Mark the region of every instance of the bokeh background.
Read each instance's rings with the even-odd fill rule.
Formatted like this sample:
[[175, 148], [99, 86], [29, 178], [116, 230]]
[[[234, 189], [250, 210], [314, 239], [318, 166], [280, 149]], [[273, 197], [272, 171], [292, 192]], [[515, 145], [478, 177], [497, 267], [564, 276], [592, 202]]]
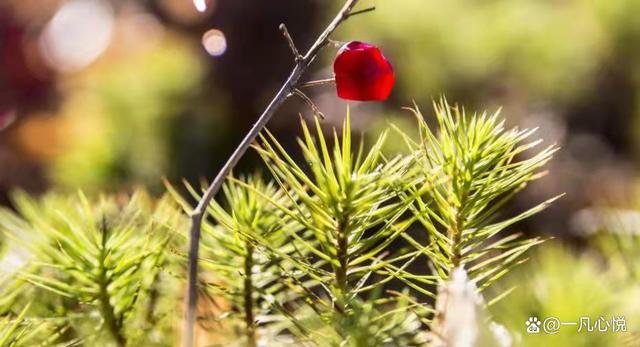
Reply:
[[[330, 19], [341, 2], [321, 0], [207, 0], [208, 9], [200, 14], [189, 0], [0, 0], [0, 204], [10, 204], [9, 193], [18, 188], [36, 194], [51, 190], [122, 191], [141, 185], [161, 194], [163, 176], [172, 181], [212, 178], [286, 77], [294, 62], [277, 25], [285, 22], [300, 49], [307, 48]], [[537, 127], [545, 143], [558, 143], [562, 149], [549, 167], [549, 174], [522, 193], [507, 209], [515, 212], [559, 193], [568, 193], [562, 200], [519, 228], [531, 234], [556, 237], [556, 246], [520, 271], [539, 274], [547, 297], [540, 299], [537, 291], [517, 295], [498, 312], [507, 312], [517, 304], [525, 305], [521, 315], [555, 313], [548, 299], [558, 291], [557, 304], [576, 309], [566, 317], [587, 312], [579, 294], [570, 294], [577, 302], [565, 302], [561, 282], [569, 273], [596, 283], [609, 264], [592, 238], [599, 229], [624, 229], [633, 234], [640, 222], [638, 180], [640, 156], [640, 0], [442, 0], [361, 1], [363, 6], [376, 4], [378, 10], [347, 21], [332, 38], [337, 41], [364, 40], [380, 46], [397, 71], [397, 84], [390, 100], [382, 103], [347, 103], [338, 99], [332, 86], [317, 87], [309, 94], [326, 115], [326, 126], [339, 125], [350, 105], [356, 131], [372, 137], [390, 121], [411, 131], [412, 116], [400, 108], [416, 102], [428, 116], [432, 100], [442, 95], [470, 110], [501, 110], [510, 126]], [[292, 98], [268, 125], [284, 143], [294, 147], [299, 113], [308, 118], [312, 113], [304, 103]], [[327, 47], [306, 78], [311, 79], [329, 78], [336, 47]], [[251, 152], [242, 161], [237, 171], [259, 170], [260, 162]], [[600, 300], [608, 295], [613, 303], [617, 294], [601, 283]], [[608, 305], [597, 313], [629, 306]], [[396, 141], [389, 141], [389, 151], [396, 150]], [[623, 282], [628, 275], [611, 275]]]

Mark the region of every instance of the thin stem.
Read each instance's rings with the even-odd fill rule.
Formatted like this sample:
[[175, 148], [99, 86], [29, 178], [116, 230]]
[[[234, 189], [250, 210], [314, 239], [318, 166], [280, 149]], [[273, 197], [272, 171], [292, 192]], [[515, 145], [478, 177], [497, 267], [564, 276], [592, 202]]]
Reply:
[[108, 330], [119, 347], [120, 346], [126, 346], [126, 339], [121, 332], [121, 326], [118, 321], [114, 312], [114, 308], [110, 303], [110, 297], [107, 290], [108, 283], [106, 277], [105, 271], [102, 268], [99, 275], [99, 290], [98, 299], [100, 307], [100, 313]]
[[184, 331], [184, 347], [194, 347], [194, 330], [196, 318], [197, 294], [197, 283], [199, 243], [201, 234], [201, 226], [206, 208], [214, 197], [221, 187], [226, 177], [277, 110], [289, 96], [293, 89], [297, 87], [300, 78], [315, 59], [318, 53], [329, 41], [329, 37], [343, 21], [350, 17], [351, 12], [359, 0], [347, 0], [338, 13], [321, 34], [303, 57], [298, 61], [287, 79], [254, 125], [236, 149], [203, 195], [197, 206], [191, 214], [191, 226], [190, 233], [188, 281], [186, 315]]
[[[453, 266], [450, 270], [450, 272], [459, 267], [462, 261], [462, 234], [466, 227], [466, 216], [465, 212], [467, 205], [470, 192], [470, 186], [474, 179], [473, 173], [474, 172], [475, 161], [467, 162], [468, 167], [462, 172], [471, 172], [471, 177], [467, 178], [461, 186], [463, 186], [457, 197], [459, 204], [454, 210], [452, 214], [453, 218], [451, 222], [452, 223], [450, 232], [452, 237], [452, 264]], [[455, 191], [453, 185], [449, 188], [453, 191]]]
[[312, 110], [314, 114], [318, 116], [322, 119], [326, 119], [324, 115], [320, 110], [313, 102], [309, 97], [300, 90], [296, 88], [292, 92], [293, 95], [297, 96], [309, 106]]
[[[335, 306], [339, 314], [345, 314], [349, 305], [348, 298], [350, 298], [348, 278], [349, 264], [349, 224], [350, 216], [349, 212], [345, 212], [340, 214], [335, 232], [337, 241], [336, 250], [337, 261], [338, 265], [334, 267], [336, 285], [339, 291], [336, 296], [337, 302]], [[350, 205], [351, 195], [349, 191], [346, 192], [347, 200], [342, 209], [343, 211], [351, 211], [352, 209]]]
[[374, 6], [372, 6], [361, 10], [355, 11], [350, 13], [349, 16], [353, 16], [355, 15], [362, 14], [374, 11], [377, 8]]
[[256, 347], [257, 343], [256, 328], [255, 323], [253, 294], [254, 290], [252, 270], [254, 261], [253, 258], [253, 247], [247, 240], [246, 245], [246, 252], [244, 266], [244, 298], [244, 309], [245, 325], [247, 341], [247, 347]]
[[453, 264], [451, 271], [459, 266], [461, 261], [461, 251], [462, 247], [461, 242], [461, 237], [463, 225], [462, 224], [462, 217], [460, 212], [456, 212], [455, 219], [454, 217], [453, 224], [450, 229], [450, 233], [452, 234], [452, 266]]
[[99, 228], [101, 233], [101, 240], [98, 275], [97, 279], [99, 290], [97, 299], [98, 299], [100, 313], [108, 330], [119, 347], [120, 346], [126, 346], [127, 341], [122, 332], [122, 325], [115, 313], [115, 309], [110, 302], [110, 296], [108, 292], [108, 287], [110, 283], [107, 273], [107, 269], [104, 264], [108, 252], [106, 248], [108, 228], [106, 224], [106, 220], [103, 218]]
[[329, 79], [324, 79], [311, 81], [305, 82], [300, 84], [300, 88], [314, 87], [322, 85], [333, 84], [335, 84], [335, 78], [327, 78]]
[[347, 306], [346, 297], [347, 299], [348, 283], [347, 277], [348, 271], [348, 264], [349, 260], [348, 251], [348, 237], [346, 227], [346, 222], [343, 220], [339, 222], [337, 233], [338, 236], [337, 241], [337, 250], [338, 266], [335, 270], [336, 279], [336, 283], [339, 290], [338, 305], [340, 314], [346, 312]]
[[[349, 256], [348, 219], [348, 215], [344, 215], [339, 217], [335, 232], [336, 234], [336, 256], [337, 264], [332, 266], [334, 271], [336, 292], [333, 295], [336, 301], [331, 306], [337, 318], [343, 318], [347, 316], [350, 305], [350, 300], [351, 296], [348, 279], [349, 267]], [[349, 332], [340, 324], [336, 327], [343, 340], [349, 340]]]
[[279, 29], [282, 31], [283, 35], [287, 41], [294, 57], [294, 59], [296, 63], [300, 61], [303, 57], [302, 56], [299, 52], [287, 28], [285, 24], [283, 23], [284, 24], [280, 24]]
[[468, 189], [463, 189], [459, 197], [460, 204], [453, 212], [453, 218], [451, 222], [450, 231], [452, 238], [452, 267], [451, 271], [460, 266], [462, 259], [462, 233], [465, 228], [465, 223], [466, 217], [464, 213], [468, 198]]

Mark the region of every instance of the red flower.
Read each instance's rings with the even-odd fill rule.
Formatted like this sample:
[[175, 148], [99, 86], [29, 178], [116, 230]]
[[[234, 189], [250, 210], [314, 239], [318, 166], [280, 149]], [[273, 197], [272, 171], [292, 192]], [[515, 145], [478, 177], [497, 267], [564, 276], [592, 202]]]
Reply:
[[334, 71], [338, 96], [343, 99], [360, 101], [383, 100], [387, 99], [393, 87], [395, 80], [395, 75], [392, 67], [388, 60], [385, 58], [377, 47], [366, 43], [356, 41], [352, 41], [344, 45], [338, 52], [334, 64]]

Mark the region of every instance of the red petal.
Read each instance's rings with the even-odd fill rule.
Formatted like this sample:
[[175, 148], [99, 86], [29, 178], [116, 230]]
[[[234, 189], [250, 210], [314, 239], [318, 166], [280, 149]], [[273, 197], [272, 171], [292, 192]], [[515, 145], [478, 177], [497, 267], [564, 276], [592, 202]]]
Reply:
[[336, 80], [337, 93], [339, 97], [344, 99], [361, 101], [380, 100], [386, 100], [391, 92], [395, 81], [395, 75], [392, 66], [376, 46], [356, 41], [347, 44], [340, 49], [334, 63], [334, 72]]

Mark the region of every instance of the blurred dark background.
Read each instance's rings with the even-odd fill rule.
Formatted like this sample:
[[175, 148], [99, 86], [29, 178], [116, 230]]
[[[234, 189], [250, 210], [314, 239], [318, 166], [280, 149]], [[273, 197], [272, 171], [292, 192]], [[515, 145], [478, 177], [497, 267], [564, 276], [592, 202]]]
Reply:
[[[208, 10], [200, 14], [189, 0], [0, 0], [0, 203], [8, 204], [7, 194], [20, 187], [36, 194], [50, 189], [117, 191], [141, 184], [161, 193], [163, 176], [176, 183], [182, 176], [190, 181], [213, 177], [286, 77], [294, 62], [277, 26], [284, 21], [300, 49], [306, 49], [332, 17], [340, 1], [306, 0], [207, 0]], [[634, 203], [640, 146], [640, 41], [639, 0], [405, 0], [401, 1], [362, 1], [361, 6], [377, 5], [377, 11], [351, 19], [332, 37], [338, 41], [361, 40], [379, 45], [395, 67], [398, 82], [390, 100], [383, 103], [350, 103], [355, 128], [372, 137], [390, 121], [412, 131], [412, 118], [400, 108], [415, 102], [430, 116], [431, 100], [441, 95], [472, 110], [495, 110], [501, 106], [510, 126], [539, 127], [539, 134], [548, 144], [557, 143], [563, 147], [549, 168], [550, 174], [521, 195], [509, 209], [519, 210], [564, 191], [568, 196], [523, 227], [539, 233], [570, 237], [573, 214], [594, 204], [625, 207]], [[268, 125], [286, 145], [295, 146], [300, 111], [308, 118], [312, 112], [302, 103], [292, 98]], [[332, 86], [323, 86], [309, 94], [327, 116], [326, 126], [340, 125], [348, 104], [338, 99]], [[306, 79], [329, 78], [336, 48], [327, 47]], [[261, 163], [250, 153], [242, 162], [238, 171], [256, 170]], [[389, 150], [394, 151], [398, 141], [389, 141]]]

